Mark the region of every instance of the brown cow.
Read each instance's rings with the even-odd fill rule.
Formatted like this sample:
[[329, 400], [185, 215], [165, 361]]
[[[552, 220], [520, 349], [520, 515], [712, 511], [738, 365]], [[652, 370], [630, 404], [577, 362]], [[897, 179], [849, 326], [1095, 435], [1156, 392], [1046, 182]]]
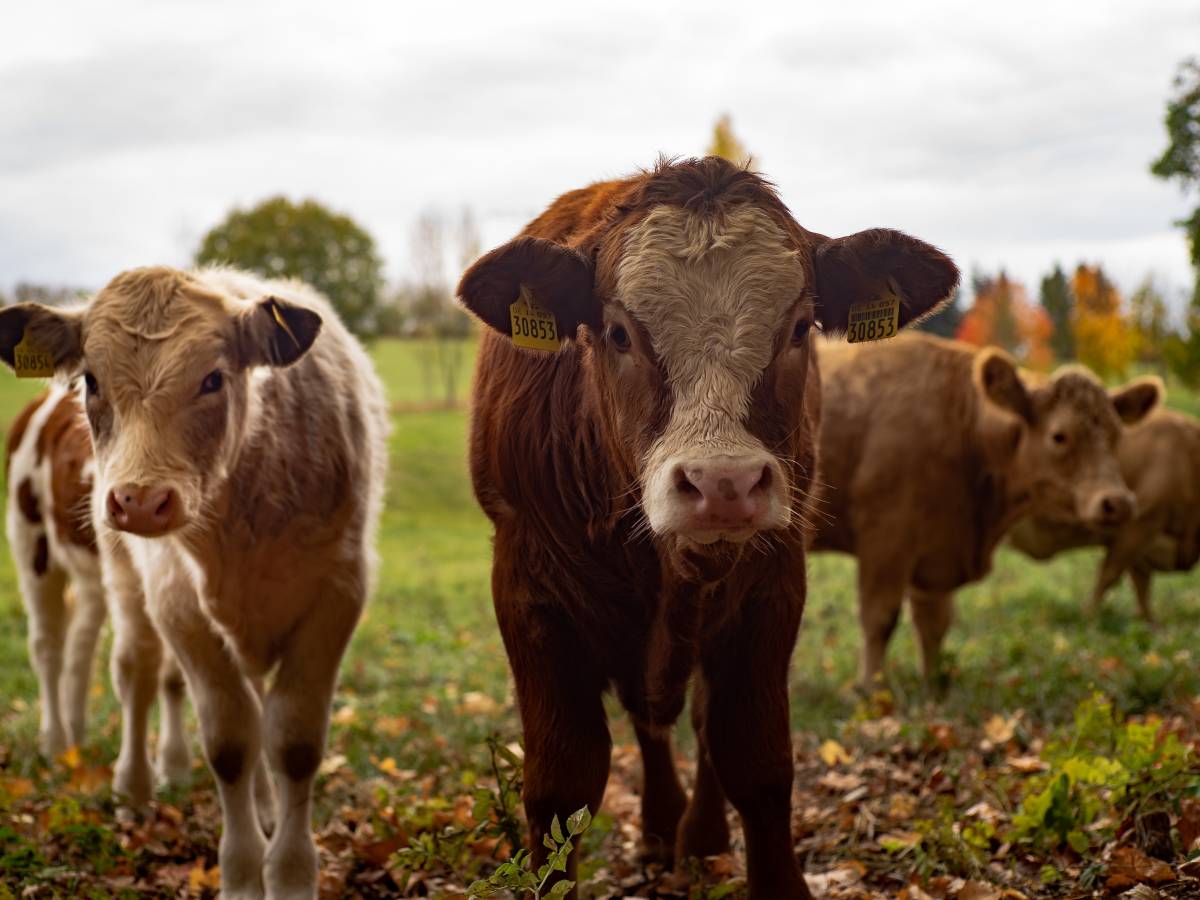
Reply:
[[[928, 245], [895, 231], [873, 230], [834, 240], [801, 228], [765, 180], [717, 158], [659, 164], [654, 170], [567, 193], [510, 242], [486, 254], [466, 272], [458, 289], [463, 303], [486, 323], [474, 387], [469, 460], [476, 496], [495, 527], [493, 590], [495, 610], [512, 669], [526, 738], [525, 800], [535, 864], [544, 860], [543, 838], [552, 819], [601, 802], [609, 770], [610, 739], [601, 695], [612, 686], [634, 721], [644, 760], [643, 850], [665, 861], [727, 850], [726, 796], [742, 817], [752, 898], [809, 897], [790, 842], [791, 753], [787, 673], [805, 598], [803, 523], [813, 471], [819, 388], [809, 337], [813, 321], [832, 331], [846, 328], [851, 303], [899, 295], [899, 326], [924, 315], [951, 294], [959, 273], [947, 257]], [[668, 736], [696, 670], [693, 710], [699, 749], [697, 786], [689, 806], [676, 774]], [[522, 310], [529, 302], [549, 314], [554, 334]], [[520, 348], [536, 329], [549, 353]]]
[[1115, 453], [1121, 421], [1136, 422], [1158, 402], [1158, 390], [1137, 384], [1110, 397], [1093, 376], [1077, 368], [1067, 368], [1038, 388], [1026, 386], [1012, 362], [1000, 350], [975, 348], [926, 335], [909, 335], [886, 343], [870, 345], [823, 344], [819, 352], [825, 411], [820, 436], [819, 502], [812, 548], [852, 553], [858, 560], [860, 618], [864, 634], [863, 683], [868, 687], [882, 675], [884, 655], [907, 593], [919, 635], [926, 678], [935, 679], [941, 646], [953, 615], [953, 591], [989, 572], [994, 548], [1018, 518], [1034, 512], [1061, 520], [1119, 524], [1132, 515], [1135, 501], [1120, 476]]
[[[144, 796], [147, 765], [129, 735], [143, 732], [161, 658], [157, 635], [162, 634], [185, 674], [221, 799], [223, 824], [219, 856], [222, 898], [311, 898], [316, 896], [317, 854], [311, 831], [311, 790], [323, 750], [338, 667], [370, 589], [385, 467], [386, 410], [381, 387], [365, 351], [343, 327], [327, 300], [301, 283], [263, 280], [224, 268], [184, 272], [159, 266], [119, 274], [83, 309], [66, 311], [22, 303], [0, 311], [0, 358], [12, 366], [32, 352], [62, 375], [78, 375], [96, 459], [92, 509], [108, 593], [141, 619], [118, 619], [114, 669], [127, 730], [116, 779]], [[269, 836], [255, 801], [256, 769], [266, 756], [278, 795], [277, 824]]]
[[[1122, 475], [1136, 496], [1136, 516], [1117, 528], [1090, 529], [1076, 523], [1057, 522], [1041, 517], [1031, 517], [1016, 524], [1009, 539], [1016, 548], [1038, 559], [1046, 559], [1066, 549], [1083, 546], [1104, 546], [1106, 553], [1099, 567], [1090, 603], [1093, 614], [1099, 609], [1105, 593], [1129, 571], [1141, 614], [1148, 622], [1153, 620], [1150, 595], [1152, 572], [1189, 571], [1200, 559], [1200, 421], [1181, 413], [1161, 408], [1138, 424], [1123, 430], [1118, 452]], [[1155, 379], [1142, 379], [1143, 383], [1158, 384]]]

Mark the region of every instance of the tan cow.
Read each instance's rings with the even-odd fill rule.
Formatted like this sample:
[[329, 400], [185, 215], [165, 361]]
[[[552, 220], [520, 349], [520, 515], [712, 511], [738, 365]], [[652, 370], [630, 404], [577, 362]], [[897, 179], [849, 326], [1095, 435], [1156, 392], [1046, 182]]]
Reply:
[[[1116, 528], [1098, 529], [1036, 517], [1025, 518], [1014, 527], [1010, 539], [1012, 545], [1037, 559], [1046, 559], [1062, 551], [1079, 546], [1104, 546], [1106, 553], [1098, 569], [1090, 604], [1091, 612], [1097, 612], [1106, 592], [1129, 571], [1142, 617], [1153, 621], [1150, 594], [1152, 572], [1189, 571], [1200, 559], [1200, 421], [1178, 412], [1160, 408], [1141, 422], [1123, 430], [1118, 452], [1122, 475], [1136, 496], [1137, 515]], [[1141, 383], [1157, 384], [1157, 379], [1143, 379]]]
[[[261, 280], [235, 271], [147, 268], [119, 274], [82, 310], [66, 312], [26, 303], [0, 310], [0, 357], [13, 366], [18, 345], [51, 362], [58, 373], [79, 374], [97, 462], [92, 505], [109, 593], [130, 603], [143, 594], [143, 622], [118, 617], [118, 642], [143, 649], [115, 664], [127, 733], [118, 770], [149, 770], [143, 749], [128, 740], [143, 728], [160, 666], [156, 629], [179, 659], [197, 710], [206, 755], [217, 779], [224, 821], [219, 858], [223, 898], [314, 897], [317, 859], [311, 832], [311, 788], [323, 750], [337, 669], [369, 591], [374, 565], [373, 545], [385, 471], [386, 411], [380, 384], [367, 357], [322, 297], [300, 284]], [[264, 751], [278, 796], [278, 822], [268, 844], [254, 800], [254, 772]]]
[[1067, 368], [1038, 388], [1027, 387], [1009, 357], [994, 348], [982, 350], [926, 335], [910, 335], [874, 345], [822, 344], [818, 355], [824, 390], [817, 483], [821, 486], [812, 549], [848, 552], [858, 557], [860, 618], [864, 633], [863, 682], [868, 686], [882, 675], [884, 656], [906, 594], [918, 629], [926, 677], [936, 676], [941, 645], [952, 618], [954, 590], [987, 574], [995, 546], [1020, 517], [1034, 512], [1054, 519], [1118, 525], [1134, 514], [1134, 497], [1121, 479], [1115, 453], [1122, 422], [1138, 422], [1159, 400], [1155, 387], [1139, 383], [1110, 397], [1093, 377], [1078, 368]]

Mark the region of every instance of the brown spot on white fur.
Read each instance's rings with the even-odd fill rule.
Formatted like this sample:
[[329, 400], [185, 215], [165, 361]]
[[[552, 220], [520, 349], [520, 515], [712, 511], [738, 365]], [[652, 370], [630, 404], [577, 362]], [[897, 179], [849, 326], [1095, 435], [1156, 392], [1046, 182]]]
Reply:
[[32, 524], [38, 524], [42, 522], [42, 517], [37, 498], [34, 493], [32, 483], [28, 476], [21, 480], [17, 490], [17, 505], [26, 521]]

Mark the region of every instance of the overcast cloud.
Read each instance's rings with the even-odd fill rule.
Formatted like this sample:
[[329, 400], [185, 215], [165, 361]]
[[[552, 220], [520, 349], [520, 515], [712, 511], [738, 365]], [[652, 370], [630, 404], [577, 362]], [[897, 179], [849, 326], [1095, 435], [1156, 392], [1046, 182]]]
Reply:
[[1015, 2], [989, 5], [915, 2], [747, 4], [571, 4], [253, 3], [108, 1], [9, 5], [0, 16], [0, 289], [22, 280], [98, 287], [123, 267], [160, 262], [186, 264], [201, 235], [229, 209], [277, 193], [314, 198], [354, 216], [376, 235], [392, 278], [408, 274], [409, 229], [422, 210], [474, 208], [488, 246], [503, 241], [562, 191], [650, 164], [658, 154], [700, 154], [718, 113], [730, 112], [738, 133], [804, 226], [832, 235], [883, 224], [902, 228], [946, 248], [963, 267], [1006, 268], [1033, 290], [1053, 262], [1101, 261], [1127, 291], [1152, 272], [1177, 300], [1191, 277], [1182, 234], [1170, 224], [1188, 210], [1177, 189], [1150, 177], [1147, 166], [1164, 146], [1163, 108], [1177, 61], [1200, 50], [1200, 5], [1193, 0], [1077, 3]]

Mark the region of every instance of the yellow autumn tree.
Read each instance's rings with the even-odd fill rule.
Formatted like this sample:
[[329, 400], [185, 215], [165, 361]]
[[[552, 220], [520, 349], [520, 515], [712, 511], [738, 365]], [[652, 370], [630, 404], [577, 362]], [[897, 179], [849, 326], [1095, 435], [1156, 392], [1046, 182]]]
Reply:
[[1123, 376], [1136, 357], [1138, 350], [1138, 336], [1124, 312], [1122, 298], [1116, 287], [1105, 275], [1101, 267], [1079, 264], [1072, 279], [1072, 287], [1076, 302], [1074, 325], [1077, 359], [1103, 377]]
[[719, 117], [714, 127], [712, 137], [706, 154], [721, 157], [737, 165], [750, 167], [754, 165], [754, 159], [749, 153], [733, 131], [731, 116], [726, 113]]

